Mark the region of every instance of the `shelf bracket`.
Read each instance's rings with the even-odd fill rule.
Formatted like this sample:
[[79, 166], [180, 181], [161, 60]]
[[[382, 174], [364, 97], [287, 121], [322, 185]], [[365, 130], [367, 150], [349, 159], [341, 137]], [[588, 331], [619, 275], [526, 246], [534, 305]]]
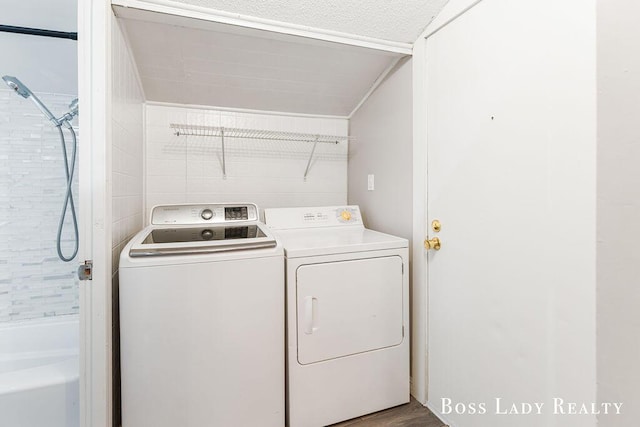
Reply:
[[224, 128], [221, 128], [221, 141], [222, 161], [222, 165], [223, 179], [226, 179], [226, 171], [225, 152], [224, 132]]
[[311, 164], [316, 148], [317, 145], [320, 137], [316, 136], [310, 155], [307, 164], [304, 174], [304, 179], [306, 182], [307, 177]]

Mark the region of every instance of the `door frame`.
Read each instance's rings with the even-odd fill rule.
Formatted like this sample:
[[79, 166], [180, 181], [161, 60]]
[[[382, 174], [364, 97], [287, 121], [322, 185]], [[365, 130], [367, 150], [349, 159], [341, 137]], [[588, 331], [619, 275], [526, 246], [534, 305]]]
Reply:
[[112, 427], [112, 327], [111, 298], [112, 260], [111, 237], [111, 216], [110, 137], [110, 87], [111, 83], [110, 60], [111, 25], [110, 16], [110, 2], [106, 0], [78, 1], [78, 86], [80, 105], [79, 171], [81, 246], [79, 261], [93, 260], [92, 280], [80, 281], [80, 425], [84, 427]]
[[413, 91], [413, 211], [412, 253], [411, 318], [411, 393], [421, 404], [426, 405], [428, 398], [428, 365], [427, 308], [428, 304], [427, 285], [427, 257], [423, 245], [427, 230], [426, 223], [426, 185], [427, 181], [426, 160], [426, 94], [425, 90], [426, 82], [426, 58], [425, 53], [426, 41], [422, 34], [413, 45], [412, 77]]
[[[112, 13], [110, 0], [78, 1], [78, 81], [81, 112], [79, 118], [81, 131], [79, 160], [81, 241], [79, 260], [93, 260], [93, 279], [80, 283], [80, 397], [81, 427], [111, 427], [113, 420], [112, 314], [111, 309], [112, 294], [111, 201], [111, 55]], [[426, 135], [425, 118], [426, 96], [424, 92], [425, 75], [425, 38], [431, 30], [442, 24], [442, 16], [446, 14], [448, 6], [425, 30], [412, 47], [401, 45], [400, 52], [413, 52], [413, 200], [413, 226], [412, 325], [411, 340], [412, 376], [411, 393], [421, 404], [426, 404], [428, 378], [426, 254], [422, 246], [426, 230]], [[312, 38], [335, 41], [336, 35], [310, 31]], [[363, 41], [338, 34], [340, 42], [352, 45], [363, 45]], [[374, 43], [373, 48], [396, 51], [398, 46], [389, 46], [384, 43]], [[185, 15], [184, 10], [192, 7], [181, 5], [171, 10]], [[273, 31], [296, 34], [297, 29], [286, 28]], [[134, 0], [121, 0], [116, 3], [143, 4]], [[264, 25], [244, 22], [239, 24], [251, 27]], [[163, 0], [151, 0], [150, 4], [163, 4]], [[372, 47], [371, 40], [364, 40], [365, 47]], [[146, 2], [144, 9], [151, 9]]]

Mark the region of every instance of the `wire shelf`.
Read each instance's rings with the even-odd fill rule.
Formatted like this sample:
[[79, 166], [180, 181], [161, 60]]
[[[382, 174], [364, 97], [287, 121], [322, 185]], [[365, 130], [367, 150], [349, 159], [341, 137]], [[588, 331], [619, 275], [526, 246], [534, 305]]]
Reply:
[[289, 132], [281, 131], [274, 131], [255, 129], [233, 128], [179, 124], [170, 124], [170, 127], [176, 136], [218, 137], [221, 139], [223, 179], [226, 179], [225, 139], [229, 138], [266, 140], [306, 142], [313, 143], [304, 173], [304, 180], [307, 178], [318, 143], [326, 143], [337, 144], [351, 140], [348, 136], [344, 136], [317, 134]]
[[170, 124], [170, 127], [176, 136], [222, 137], [229, 138], [268, 140], [328, 143], [338, 144], [349, 140], [349, 136], [344, 136], [304, 133], [255, 129], [234, 128], [207, 126], [176, 124]]

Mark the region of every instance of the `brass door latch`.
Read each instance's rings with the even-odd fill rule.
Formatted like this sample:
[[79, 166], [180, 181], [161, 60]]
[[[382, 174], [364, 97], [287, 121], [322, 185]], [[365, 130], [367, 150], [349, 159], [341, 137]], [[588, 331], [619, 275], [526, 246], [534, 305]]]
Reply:
[[[441, 240], [437, 237], [429, 239], [425, 239], [424, 246], [426, 250], [440, 250], [441, 246]], [[434, 219], [431, 223], [431, 227], [434, 232], [440, 232], [441, 228], [441, 223], [438, 219]]]
[[424, 244], [425, 249], [429, 250], [433, 249], [434, 250], [440, 250], [441, 246], [441, 242], [439, 238], [435, 237], [431, 239], [425, 239]]

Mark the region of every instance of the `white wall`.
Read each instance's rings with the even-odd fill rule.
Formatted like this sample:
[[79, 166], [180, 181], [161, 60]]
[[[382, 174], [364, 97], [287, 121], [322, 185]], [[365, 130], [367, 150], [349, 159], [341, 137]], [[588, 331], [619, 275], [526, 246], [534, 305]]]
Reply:
[[[0, 51], [3, 55], [0, 59], [0, 75], [12, 75], [17, 77], [33, 91], [77, 95], [77, 42], [73, 40], [0, 32]], [[68, 32], [77, 32], [77, 0], [49, 0], [45, 2], [38, 0], [3, 0], [2, 5], [2, 24], [7, 25], [46, 29]]]
[[261, 208], [296, 206], [337, 205], [347, 203], [347, 143], [333, 144], [319, 144], [306, 181], [303, 177], [312, 144], [303, 142], [248, 140], [226, 138], [225, 151], [227, 177], [223, 180], [220, 138], [175, 136], [169, 125], [173, 123], [312, 133], [335, 135], [348, 135], [347, 119], [322, 118], [240, 112], [148, 104], [146, 108], [147, 173], [146, 180], [146, 222], [152, 206], [160, 204], [203, 202], [254, 202]]
[[[400, 62], [349, 121], [349, 131], [353, 140], [349, 145], [348, 179], [348, 203], [360, 206], [366, 226], [372, 229], [406, 238], [411, 242], [413, 235], [413, 130], [412, 60], [409, 58]], [[368, 174], [374, 174], [374, 191], [368, 191]], [[421, 371], [415, 365], [418, 354], [414, 352], [412, 373]], [[410, 242], [410, 273], [414, 265], [412, 258], [413, 248]], [[412, 335], [416, 332], [412, 321]], [[411, 285], [412, 298], [414, 292]]]
[[[400, 64], [386, 79], [351, 118], [349, 123], [351, 136], [354, 140], [349, 146], [349, 165], [348, 200], [349, 204], [357, 204], [361, 207], [366, 226], [373, 229], [411, 239], [413, 213], [412, 190], [412, 62], [410, 58]], [[370, 173], [374, 175], [375, 190], [368, 191], [367, 180]]]
[[640, 418], [640, 309], [640, 251], [638, 247], [640, 236], [640, 127], [637, 122], [640, 115], [640, 42], [640, 28], [636, 19], [640, 14], [640, 4], [635, 0], [599, 1], [598, 2], [598, 196], [597, 249], [597, 328], [598, 402], [624, 402], [623, 415], [600, 415], [599, 426], [606, 427], [637, 425]]
[[113, 414], [114, 426], [119, 426], [120, 416], [119, 312], [118, 307], [119, 292], [118, 269], [120, 252], [133, 235], [143, 228], [144, 178], [144, 96], [138, 78], [137, 72], [129, 50], [125, 41], [125, 37], [116, 19], [112, 16], [112, 121], [111, 126], [112, 144], [111, 148], [112, 220], [111, 228], [112, 232], [111, 242], [112, 250], [112, 323], [113, 351], [112, 357], [113, 375]]

